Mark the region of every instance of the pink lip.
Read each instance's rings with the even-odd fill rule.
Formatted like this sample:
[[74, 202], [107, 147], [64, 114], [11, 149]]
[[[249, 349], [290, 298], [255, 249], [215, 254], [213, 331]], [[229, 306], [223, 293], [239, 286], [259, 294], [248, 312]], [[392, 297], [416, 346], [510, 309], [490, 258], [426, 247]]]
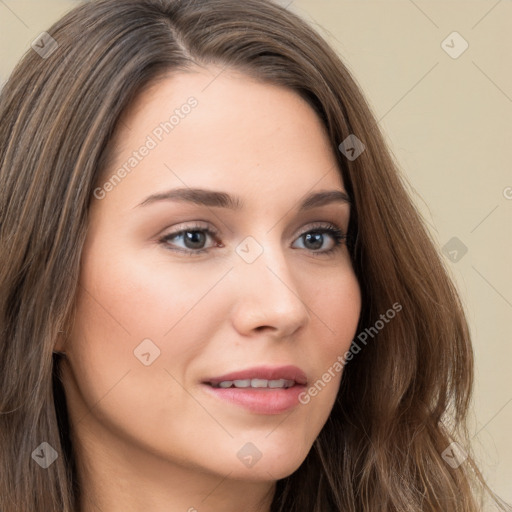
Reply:
[[[220, 399], [243, 407], [258, 414], [279, 414], [299, 404], [299, 395], [306, 388], [307, 378], [305, 373], [296, 366], [289, 365], [278, 367], [256, 367], [236, 372], [232, 372], [219, 377], [210, 378], [202, 382], [203, 387], [206, 392]], [[293, 380], [297, 383], [293, 386], [288, 388], [218, 388], [211, 385], [224, 381], [241, 380], [255, 378], [273, 380], [282, 379]]]
[[217, 377], [207, 378], [203, 383], [216, 384], [223, 381], [228, 381], [250, 379], [257, 378], [255, 379], [277, 380], [281, 379], [294, 380], [297, 384], [304, 385], [307, 383], [306, 373], [296, 366], [291, 365], [290, 365], [276, 367], [264, 366], [255, 367], [240, 371], [230, 373]]
[[213, 395], [220, 399], [243, 407], [255, 413], [269, 415], [282, 413], [299, 404], [299, 395], [305, 390], [305, 386], [301, 385], [295, 385], [289, 388], [284, 389], [254, 388], [215, 388], [207, 384], [202, 384], [205, 392]]

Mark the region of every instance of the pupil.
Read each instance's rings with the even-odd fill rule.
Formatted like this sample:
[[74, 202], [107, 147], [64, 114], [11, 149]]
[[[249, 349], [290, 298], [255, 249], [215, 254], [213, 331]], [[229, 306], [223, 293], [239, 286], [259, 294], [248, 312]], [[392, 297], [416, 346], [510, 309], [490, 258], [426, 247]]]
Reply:
[[[204, 237], [204, 233], [203, 233], [199, 231], [189, 231], [187, 232], [186, 233], [185, 240], [191, 242], [192, 242], [193, 246], [189, 248], [199, 248], [195, 246], [197, 245], [202, 246], [201, 242], [204, 242], [201, 237]], [[199, 235], [199, 239], [198, 241], [198, 237]]]
[[313, 233], [308, 233], [306, 236], [306, 242], [309, 242], [313, 237], [317, 237], [316, 240], [319, 243], [313, 244], [316, 246], [312, 248], [314, 249], [318, 249], [321, 248], [322, 244], [322, 240], [323, 241], [321, 237], [324, 236], [320, 233], [319, 233], [311, 234]]

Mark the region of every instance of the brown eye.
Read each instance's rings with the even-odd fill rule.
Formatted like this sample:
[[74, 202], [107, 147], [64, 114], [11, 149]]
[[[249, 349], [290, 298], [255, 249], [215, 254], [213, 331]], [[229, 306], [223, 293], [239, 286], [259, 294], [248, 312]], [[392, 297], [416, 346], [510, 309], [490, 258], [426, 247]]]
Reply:
[[[165, 235], [158, 241], [167, 248], [178, 252], [182, 252], [191, 255], [207, 252], [210, 249], [206, 246], [208, 238], [215, 239], [217, 234], [212, 229], [200, 226], [190, 226]], [[176, 245], [178, 243], [182, 243], [181, 247]]]
[[[346, 235], [337, 227], [333, 225], [322, 225], [311, 228], [306, 232], [302, 234], [299, 238], [304, 240], [305, 249], [309, 249], [312, 253], [320, 255], [328, 255], [340, 249], [346, 239]], [[320, 250], [324, 244], [326, 236], [327, 234], [333, 240], [333, 244], [331, 248], [324, 250]]]

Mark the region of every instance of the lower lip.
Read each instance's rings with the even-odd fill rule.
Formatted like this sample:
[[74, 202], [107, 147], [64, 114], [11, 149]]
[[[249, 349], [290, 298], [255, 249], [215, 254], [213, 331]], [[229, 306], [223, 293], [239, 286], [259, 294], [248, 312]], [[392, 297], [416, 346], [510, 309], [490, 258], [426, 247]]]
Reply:
[[218, 388], [204, 383], [203, 386], [207, 392], [221, 399], [234, 404], [239, 405], [253, 412], [260, 414], [279, 414], [284, 412], [299, 404], [299, 396], [307, 387], [303, 385], [295, 385], [289, 388]]

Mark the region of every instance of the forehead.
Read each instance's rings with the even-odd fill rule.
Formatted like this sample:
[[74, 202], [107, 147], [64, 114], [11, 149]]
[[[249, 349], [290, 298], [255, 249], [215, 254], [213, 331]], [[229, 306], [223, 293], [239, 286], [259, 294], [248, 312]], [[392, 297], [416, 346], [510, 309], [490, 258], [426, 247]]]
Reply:
[[291, 89], [259, 81], [242, 73], [227, 69], [208, 67], [170, 74], [154, 82], [137, 96], [121, 117], [113, 142], [114, 153], [109, 163], [107, 177], [124, 166], [127, 172], [122, 184], [124, 191], [136, 196], [168, 186], [210, 186], [217, 189], [235, 188], [253, 196], [278, 190], [292, 194], [291, 185], [301, 194], [308, 192], [320, 181], [317, 188], [343, 187], [334, 152], [321, 121], [307, 102]]

